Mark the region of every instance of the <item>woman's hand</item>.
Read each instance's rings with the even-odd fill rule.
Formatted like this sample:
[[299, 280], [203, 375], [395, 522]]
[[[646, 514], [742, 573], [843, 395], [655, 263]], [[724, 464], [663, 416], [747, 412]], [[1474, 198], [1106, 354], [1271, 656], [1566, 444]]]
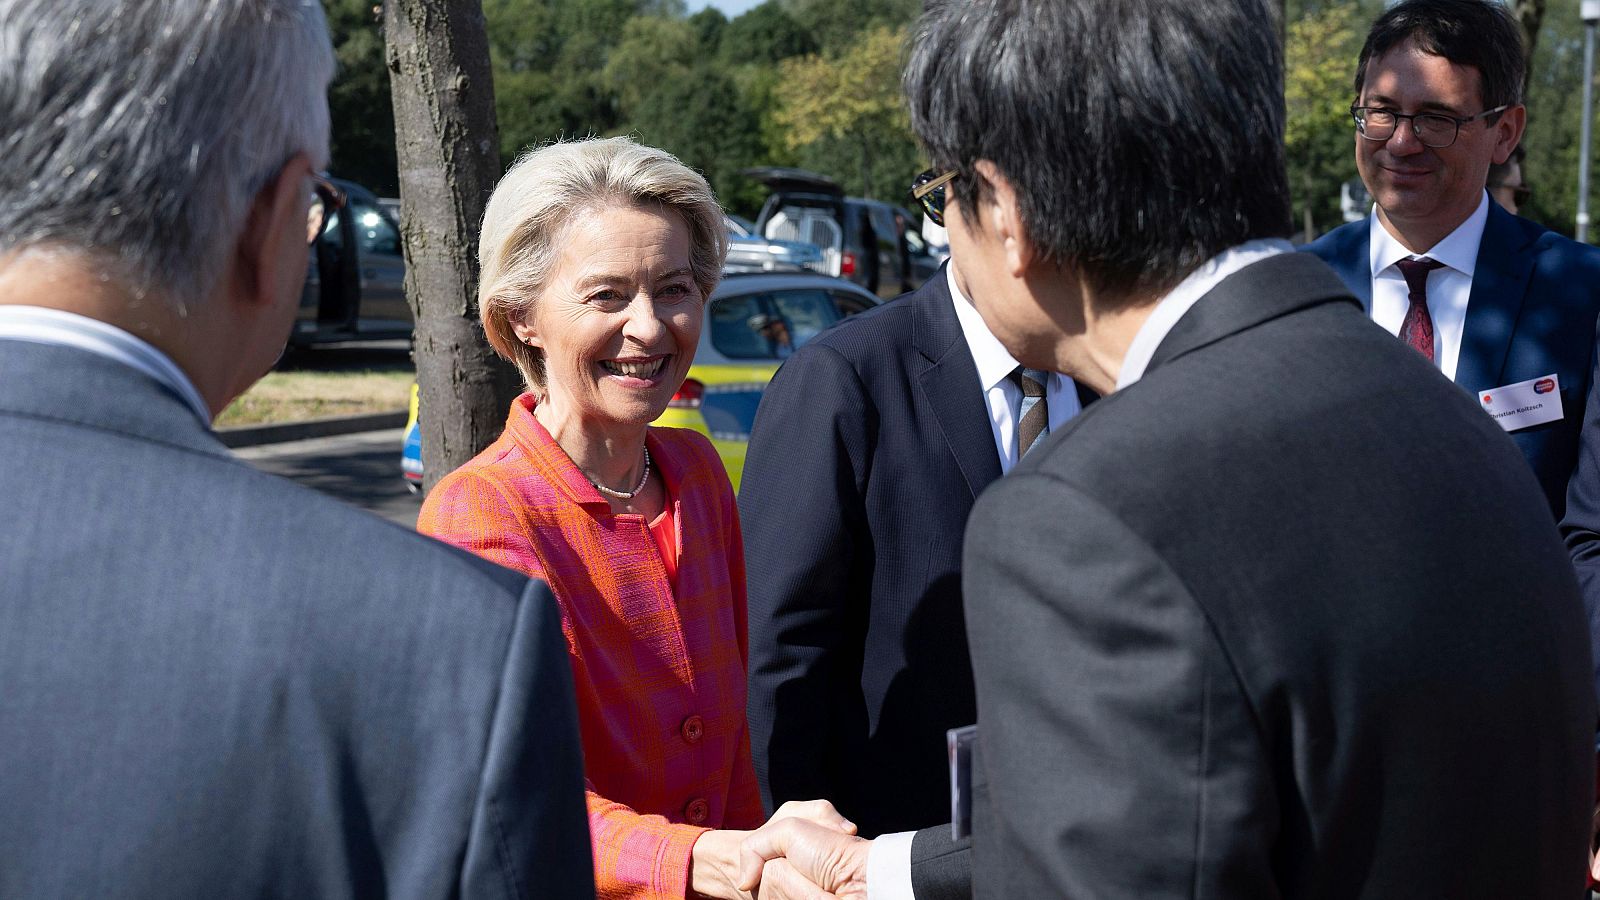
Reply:
[[787, 820], [802, 820], [833, 833], [849, 837], [856, 834], [857, 826], [845, 818], [826, 800], [792, 801], [784, 803], [762, 827], [754, 831], [716, 830], [703, 833], [693, 846], [689, 876], [690, 897], [718, 898], [722, 900], [754, 900], [754, 893], [737, 888], [740, 881], [740, 848], [746, 839], [772, 831], [777, 823]]

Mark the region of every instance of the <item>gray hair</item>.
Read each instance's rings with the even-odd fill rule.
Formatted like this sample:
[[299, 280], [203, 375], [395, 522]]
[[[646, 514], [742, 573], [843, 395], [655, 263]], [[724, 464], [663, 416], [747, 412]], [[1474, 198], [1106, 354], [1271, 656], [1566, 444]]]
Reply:
[[0, 0], [0, 233], [0, 257], [39, 251], [81, 254], [137, 295], [157, 295], [183, 311], [213, 290], [256, 194], [296, 153], [307, 153], [319, 168], [326, 165], [330, 125], [325, 93], [335, 64], [319, 0]]
[[487, 338], [498, 354], [517, 365], [530, 391], [544, 388], [543, 351], [520, 342], [512, 326], [530, 313], [562, 248], [565, 229], [575, 216], [612, 205], [657, 206], [680, 213], [690, 230], [690, 271], [703, 297], [709, 297], [719, 281], [728, 243], [723, 211], [705, 179], [665, 151], [640, 145], [625, 137], [555, 143], [522, 153], [496, 187], [485, 211], [479, 246], [480, 270], [479, 305]]
[[958, 171], [949, 191], [965, 209], [989, 189], [973, 170], [977, 159], [990, 160], [1015, 187], [1026, 234], [1052, 260], [1112, 295], [1172, 286], [1212, 256], [1249, 239], [1287, 235], [1292, 225], [1283, 147], [1283, 80], [1274, 13], [1264, 0], [931, 0], [916, 29], [904, 80], [914, 129], [936, 168]]

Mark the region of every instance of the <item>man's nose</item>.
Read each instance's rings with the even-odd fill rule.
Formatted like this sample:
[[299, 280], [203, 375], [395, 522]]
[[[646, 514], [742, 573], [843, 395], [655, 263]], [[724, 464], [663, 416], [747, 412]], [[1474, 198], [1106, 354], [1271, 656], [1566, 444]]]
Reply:
[[1398, 120], [1395, 125], [1394, 130], [1385, 143], [1386, 148], [1392, 153], [1398, 155], [1410, 155], [1421, 152], [1426, 148], [1417, 135], [1413, 120], [1408, 118]]

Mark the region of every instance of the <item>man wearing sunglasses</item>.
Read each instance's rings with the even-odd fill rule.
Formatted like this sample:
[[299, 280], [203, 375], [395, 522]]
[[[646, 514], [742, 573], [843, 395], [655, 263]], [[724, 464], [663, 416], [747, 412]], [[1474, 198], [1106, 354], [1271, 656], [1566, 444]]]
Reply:
[[[1429, 359], [1441, 372], [1474, 397], [1514, 439], [1540, 482], [1555, 517], [1562, 517], [1579, 451], [1586, 397], [1593, 380], [1595, 322], [1600, 309], [1600, 252], [1557, 235], [1500, 207], [1484, 188], [1492, 165], [1506, 163], [1518, 148], [1527, 114], [1521, 100], [1526, 60], [1519, 28], [1504, 5], [1482, 0], [1409, 0], [1388, 10], [1374, 22], [1357, 63], [1352, 114], [1356, 165], [1376, 205], [1368, 219], [1340, 227], [1305, 248], [1330, 263], [1376, 321]], [[1600, 513], [1599, 482], [1579, 497], [1581, 509]], [[1531, 397], [1541, 409], [1519, 413]]]
[[[774, 806], [799, 797], [826, 796], [869, 837], [945, 824], [950, 816], [946, 732], [977, 720], [960, 591], [962, 534], [975, 497], [1094, 398], [1062, 375], [1023, 369], [987, 328], [966, 294], [957, 257], [915, 291], [845, 321], [799, 348], [767, 386], [752, 432], [738, 499], [746, 549], [749, 607], [749, 714], [753, 755], [766, 802]], [[947, 174], [923, 173], [911, 190], [931, 221], [941, 224]], [[906, 855], [926, 848], [906, 833], [897, 839]]]
[[211, 429], [211, 419], [268, 370], [283, 348], [302, 295], [309, 245], [342, 198], [318, 171], [328, 163], [328, 85], [335, 63], [320, 4], [306, 0], [0, 0], [0, 120], [5, 122], [6, 161], [0, 167], [0, 504], [7, 516], [0, 548], [0, 897], [594, 897], [571, 674], [556, 608], [545, 586], [257, 470], [234, 458]]

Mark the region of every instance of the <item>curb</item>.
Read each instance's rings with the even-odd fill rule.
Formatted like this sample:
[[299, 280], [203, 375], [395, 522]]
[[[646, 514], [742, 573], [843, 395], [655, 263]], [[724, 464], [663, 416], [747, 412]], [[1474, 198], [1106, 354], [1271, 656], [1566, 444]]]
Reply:
[[404, 427], [408, 419], [407, 410], [351, 416], [332, 417], [280, 424], [244, 426], [217, 429], [215, 433], [224, 445], [230, 448], [238, 448], [267, 444]]

